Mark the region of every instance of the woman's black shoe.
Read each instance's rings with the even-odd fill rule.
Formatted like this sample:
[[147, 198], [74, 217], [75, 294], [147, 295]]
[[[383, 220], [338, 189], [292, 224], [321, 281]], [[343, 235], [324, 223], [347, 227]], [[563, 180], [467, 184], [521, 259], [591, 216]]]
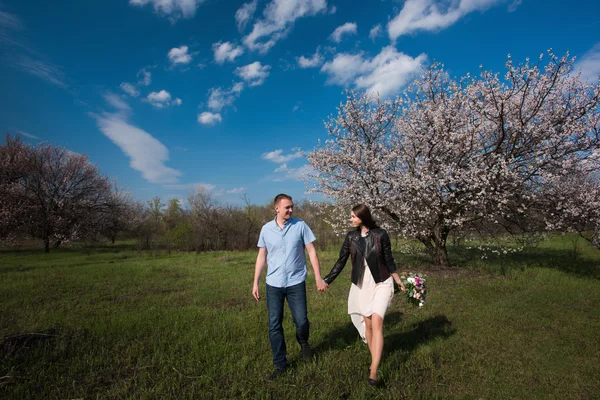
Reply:
[[376, 387], [380, 387], [381, 385], [381, 381], [377, 379], [374, 379], [368, 378], [368, 384], [371, 386]]

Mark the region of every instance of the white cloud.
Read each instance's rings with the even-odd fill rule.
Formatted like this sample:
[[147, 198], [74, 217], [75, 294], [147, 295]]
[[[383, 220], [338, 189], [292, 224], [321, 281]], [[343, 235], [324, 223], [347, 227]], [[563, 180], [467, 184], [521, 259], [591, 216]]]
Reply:
[[149, 86], [151, 83], [152, 74], [146, 69], [148, 68], [143, 68], [137, 73], [136, 78], [137, 76], [140, 80], [138, 82], [139, 85], [145, 86]]
[[515, 0], [509, 5], [508, 10], [509, 12], [513, 12], [517, 10], [520, 5], [522, 4], [522, 0]]
[[[23, 30], [23, 25], [20, 19], [16, 15], [0, 10], [0, 29], [17, 30]], [[2, 6], [1, 2], [0, 6]]]
[[162, 90], [158, 92], [153, 92], [148, 95], [147, 97], [147, 101], [151, 103], [152, 105], [156, 107], [161, 108], [167, 105], [168, 105], [171, 100], [171, 96], [170, 93], [164, 90]]
[[369, 37], [373, 42], [377, 37], [382, 36], [382, 28], [381, 24], [378, 24], [372, 28], [369, 33]]
[[245, 192], [246, 190], [246, 188], [244, 187], [237, 187], [239, 188], [234, 188], [225, 192], [228, 194], [240, 194]]
[[352, 22], [348, 22], [336, 28], [332, 34], [330, 35], [330, 39], [337, 43], [340, 43], [344, 35], [356, 34], [357, 32], [357, 24]]
[[31, 139], [35, 139], [39, 140], [40, 138], [36, 136], [26, 132], [22, 131], [16, 131], [18, 134], [26, 137]]
[[280, 181], [287, 179], [300, 180], [307, 172], [312, 171], [312, 167], [308, 164], [298, 168], [292, 168], [288, 166], [289, 162], [295, 159], [301, 158], [304, 156], [302, 151], [298, 150], [289, 154], [283, 154], [283, 149], [280, 149], [264, 153], [261, 156], [262, 159], [271, 161], [280, 165], [273, 171], [276, 175], [266, 178], [273, 181]]
[[287, 155], [283, 155], [283, 149], [280, 149], [269, 152], [263, 153], [261, 156], [262, 159], [271, 161], [275, 163], [282, 164], [286, 163], [294, 159], [298, 158], [303, 157], [302, 151], [297, 151], [293, 153]]
[[304, 166], [297, 168], [288, 169], [286, 175], [286, 179], [301, 180], [305, 178], [308, 174], [313, 174], [316, 172], [313, 167], [309, 164], [305, 164]]
[[258, 51], [262, 53], [266, 53], [281, 39], [286, 37], [296, 19], [307, 16], [313, 16], [327, 11], [327, 0], [272, 0], [265, 8], [262, 19], [255, 23], [251, 32], [243, 38], [243, 42], [249, 49]]
[[287, 163], [283, 163], [277, 168], [276, 168], [274, 172], [281, 172], [288, 171], [288, 168]]
[[121, 82], [120, 87], [124, 92], [133, 97], [138, 97], [140, 93], [138, 89], [133, 85], [129, 83], [125, 82]]
[[579, 61], [575, 64], [573, 68], [574, 72], [581, 72], [581, 78], [584, 80], [590, 80], [592, 81], [600, 79], [600, 42], [591, 49], [583, 55]]
[[27, 72], [44, 80], [56, 86], [66, 89], [68, 86], [64, 74], [61, 69], [61, 68], [51, 63], [29, 57], [29, 56], [24, 55], [17, 58], [16, 61], [11, 61], [15, 66], [23, 71]]
[[418, 73], [423, 63], [427, 62], [427, 56], [422, 54], [415, 58], [409, 56], [396, 50], [394, 46], [387, 46], [376, 56], [372, 59], [365, 59], [362, 54], [349, 54], [343, 53], [336, 55], [333, 61], [327, 62], [320, 70], [329, 75], [327, 84], [338, 84], [344, 86], [353, 85], [358, 88], [365, 89], [370, 93], [377, 93], [384, 98], [396, 93], [411, 78], [413, 74]]
[[303, 102], [298, 101], [300, 102], [296, 103], [296, 106], [295, 104], [292, 110], [294, 112], [300, 109], [300, 107], [302, 103]]
[[178, 106], [182, 104], [181, 99], [177, 98], [173, 100], [171, 94], [165, 90], [161, 90], [158, 92], [152, 92], [147, 96], [146, 101], [156, 108], [163, 108], [174, 105], [174, 106]]
[[236, 46], [229, 42], [217, 42], [212, 45], [215, 61], [220, 64], [222, 64], [226, 61], [232, 62], [239, 56], [244, 53], [243, 47], [239, 46]]
[[329, 11], [330, 14], [335, 14], [337, 12], [337, 8], [336, 6], [332, 6]]
[[394, 41], [400, 36], [419, 31], [436, 31], [450, 26], [469, 13], [478, 10], [482, 11], [506, 0], [464, 0], [449, 2], [438, 2], [434, 0], [407, 0], [397, 16], [392, 19], [388, 24], [388, 33], [391, 40]]
[[222, 118], [220, 114], [219, 113], [203, 112], [198, 116], [198, 122], [204, 125], [214, 125], [214, 124], [222, 122]]
[[212, 184], [202, 183], [189, 183], [187, 184], [169, 184], [163, 185], [163, 188], [169, 190], [192, 190], [197, 189], [209, 191], [215, 190], [216, 186]]
[[236, 68], [235, 74], [239, 76], [247, 82], [248, 82], [249, 86], [258, 86], [263, 84], [265, 79], [268, 77], [271, 66], [267, 65], [262, 66], [260, 62], [256, 61], [256, 62], [249, 64], [245, 66]]
[[328, 61], [321, 69], [321, 71], [327, 73], [329, 76], [327, 83], [332, 84], [338, 84], [344, 86], [350, 85], [357, 76], [367, 73], [372, 68], [369, 68], [368, 61], [364, 60], [362, 54], [353, 54], [341, 53], [336, 55], [332, 61]]
[[192, 61], [192, 56], [188, 52], [188, 46], [184, 45], [178, 48], [172, 48], [168, 53], [168, 57], [172, 64], [174, 66], [178, 64], [187, 64]]
[[106, 93], [104, 96], [105, 101], [110, 105], [116, 109], [121, 113], [127, 113], [131, 111], [131, 107], [119, 96], [113, 93]]
[[219, 87], [210, 89], [210, 93], [208, 102], [208, 106], [211, 110], [219, 112], [225, 107], [231, 105], [237, 98], [240, 94], [243, 89], [243, 83], [240, 82], [235, 84], [232, 88], [228, 90], [224, 90]]
[[306, 68], [317, 67], [323, 64], [323, 57], [320, 53], [319, 49], [318, 47], [314, 55], [309, 58], [307, 58], [303, 56], [297, 57], [297, 61], [299, 66], [302, 68]]
[[129, 3], [136, 6], [143, 6], [151, 3], [156, 13], [169, 18], [173, 22], [174, 22], [181, 17], [186, 18], [192, 18], [195, 14], [197, 7], [205, 0], [129, 0]]
[[[26, 29], [20, 18], [16, 15], [3, 10], [4, 6], [2, 0], [0, 0], [0, 45], [3, 47], [0, 53], [4, 62], [12, 67], [35, 76], [63, 89], [68, 89], [69, 85], [61, 67], [56, 65], [49, 61], [49, 58], [30, 47], [24, 44], [19, 36], [19, 32]], [[16, 54], [12, 54], [3, 46], [16, 50]]]
[[242, 32], [245, 28], [247, 24], [253, 16], [256, 10], [257, 4], [257, 0], [253, 0], [252, 2], [243, 4], [241, 8], [236, 11], [235, 17], [237, 25], [239, 32]]
[[130, 166], [141, 173], [148, 182], [162, 184], [174, 184], [178, 182], [178, 178], [182, 173], [165, 165], [169, 158], [169, 151], [164, 145], [147, 132], [127, 122], [129, 107], [126, 103], [118, 100], [118, 96], [109, 94], [104, 97], [112, 105], [118, 109], [119, 113], [105, 113], [101, 115], [91, 115], [96, 119], [99, 129], [130, 158]]

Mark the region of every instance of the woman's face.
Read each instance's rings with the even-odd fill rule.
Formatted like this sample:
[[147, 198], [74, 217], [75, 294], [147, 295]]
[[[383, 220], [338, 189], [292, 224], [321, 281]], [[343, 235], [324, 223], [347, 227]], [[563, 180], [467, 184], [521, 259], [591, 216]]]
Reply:
[[354, 212], [352, 210], [351, 213], [351, 222], [354, 227], [360, 227], [362, 224], [362, 220], [356, 216]]

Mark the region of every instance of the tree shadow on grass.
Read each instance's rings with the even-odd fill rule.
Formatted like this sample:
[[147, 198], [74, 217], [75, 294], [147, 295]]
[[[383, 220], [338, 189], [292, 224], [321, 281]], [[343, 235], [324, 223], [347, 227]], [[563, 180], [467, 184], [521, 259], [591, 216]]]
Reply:
[[[519, 252], [506, 254], [501, 256], [490, 257], [482, 264], [481, 257], [482, 253], [476, 249], [458, 248], [452, 249], [450, 256], [452, 263], [458, 267], [470, 265], [474, 263], [477, 265], [484, 265], [484, 269], [503, 274], [507, 273], [512, 269], [522, 270], [533, 267], [555, 269], [575, 276], [600, 279], [600, 261], [596, 259], [575, 254], [572, 250], [562, 249], [554, 249], [538, 247], [532, 248], [527, 248]], [[500, 247], [495, 248], [490, 246], [490, 248], [502, 252]]]

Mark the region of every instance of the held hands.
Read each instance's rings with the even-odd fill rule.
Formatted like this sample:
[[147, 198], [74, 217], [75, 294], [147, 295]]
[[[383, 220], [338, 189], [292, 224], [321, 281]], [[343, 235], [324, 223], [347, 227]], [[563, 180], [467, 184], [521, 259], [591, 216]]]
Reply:
[[329, 285], [321, 278], [320, 278], [316, 280], [316, 284], [318, 291], [322, 291], [325, 292], [328, 288]]

